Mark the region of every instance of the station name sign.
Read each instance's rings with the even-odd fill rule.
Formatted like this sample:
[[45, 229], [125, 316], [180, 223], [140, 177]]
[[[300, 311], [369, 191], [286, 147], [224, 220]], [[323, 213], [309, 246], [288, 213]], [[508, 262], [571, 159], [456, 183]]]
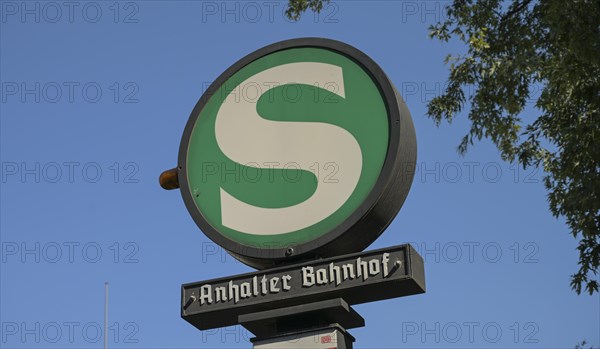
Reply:
[[182, 286], [182, 317], [199, 329], [207, 329], [233, 325], [237, 324], [240, 315], [334, 298], [342, 298], [349, 304], [356, 304], [421, 293], [425, 292], [423, 260], [410, 245], [402, 245], [383, 249], [337, 257], [230, 277], [192, 283]]

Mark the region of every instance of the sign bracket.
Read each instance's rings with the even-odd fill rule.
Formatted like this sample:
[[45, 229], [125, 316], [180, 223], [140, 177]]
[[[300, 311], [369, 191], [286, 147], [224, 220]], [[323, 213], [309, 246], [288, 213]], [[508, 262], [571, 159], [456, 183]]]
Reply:
[[292, 333], [300, 331], [311, 330], [327, 327], [333, 324], [337, 324], [344, 329], [363, 327], [365, 324], [365, 319], [361, 316], [341, 298], [334, 299], [300, 305], [241, 315], [237, 318], [239, 323], [259, 338], [273, 337], [273, 336]]

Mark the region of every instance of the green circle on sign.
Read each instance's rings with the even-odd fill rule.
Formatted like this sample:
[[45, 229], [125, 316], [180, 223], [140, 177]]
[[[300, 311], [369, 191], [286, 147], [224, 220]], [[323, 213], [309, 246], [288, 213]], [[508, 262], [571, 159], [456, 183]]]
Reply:
[[[299, 47], [271, 53], [250, 63], [235, 73], [213, 92], [200, 112], [191, 133], [187, 150], [187, 180], [194, 203], [204, 218], [217, 232], [242, 245], [278, 248], [305, 243], [325, 235], [346, 220], [361, 207], [380, 176], [386, 157], [389, 139], [388, 114], [382, 93], [368, 73], [353, 60], [337, 52], [321, 48]], [[319, 190], [328, 205], [321, 206], [315, 199]], [[292, 76], [305, 76], [303, 83], [286, 78], [288, 72]], [[343, 148], [342, 144], [357, 144], [356, 148]], [[341, 71], [337, 78], [327, 73]], [[288, 136], [295, 127], [300, 133]], [[330, 146], [317, 148], [326, 141]], [[309, 76], [319, 76], [313, 83]], [[224, 196], [229, 204], [224, 207]], [[253, 112], [260, 117], [252, 119]], [[227, 110], [229, 116], [221, 118]]]

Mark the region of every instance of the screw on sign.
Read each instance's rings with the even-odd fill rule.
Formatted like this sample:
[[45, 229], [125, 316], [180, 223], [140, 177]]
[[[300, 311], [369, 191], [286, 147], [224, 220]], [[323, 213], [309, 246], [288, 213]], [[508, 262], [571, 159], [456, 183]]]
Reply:
[[159, 181], [165, 189], [180, 188], [186, 207], [197, 224], [208, 237], [244, 263], [259, 269], [295, 262], [361, 251], [373, 242], [391, 222], [404, 202], [412, 182], [416, 160], [416, 144], [414, 128], [407, 106], [381, 68], [364, 53], [344, 43], [326, 39], [306, 38], [285, 41], [265, 47], [247, 56], [225, 71], [208, 89], [191, 113], [180, 144], [178, 167], [163, 173]]

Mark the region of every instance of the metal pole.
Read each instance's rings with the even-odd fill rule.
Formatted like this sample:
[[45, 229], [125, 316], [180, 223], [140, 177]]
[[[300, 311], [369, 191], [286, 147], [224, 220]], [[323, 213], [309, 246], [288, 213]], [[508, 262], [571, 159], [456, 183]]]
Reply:
[[108, 349], [108, 293], [109, 283], [105, 281], [105, 296], [104, 317], [104, 349]]

